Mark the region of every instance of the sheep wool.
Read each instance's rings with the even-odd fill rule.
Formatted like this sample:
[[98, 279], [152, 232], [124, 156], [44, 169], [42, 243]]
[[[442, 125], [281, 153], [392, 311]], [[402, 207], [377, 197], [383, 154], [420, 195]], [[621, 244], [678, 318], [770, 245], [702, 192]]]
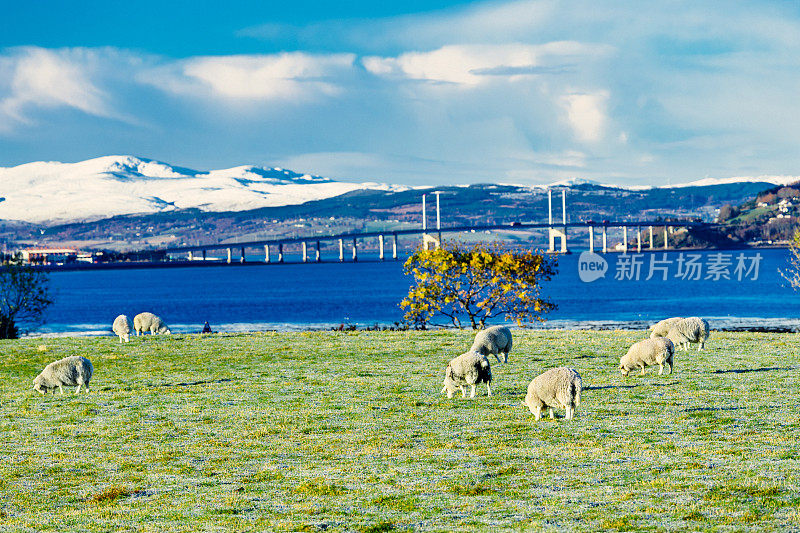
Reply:
[[451, 360], [447, 366], [445, 371], [444, 386], [441, 392], [446, 392], [449, 399], [452, 398], [455, 391], [460, 389], [462, 393], [462, 397], [466, 398], [466, 393], [465, 386], [468, 385], [472, 388], [470, 398], [474, 398], [476, 394], [476, 385], [480, 383], [486, 383], [487, 387], [487, 395], [491, 397], [491, 390], [490, 385], [492, 377], [489, 361], [486, 357], [476, 352], [469, 351]]
[[48, 364], [44, 369], [33, 381], [35, 390], [41, 394], [44, 394], [51, 390], [55, 393], [57, 387], [63, 395], [63, 386], [77, 386], [75, 394], [79, 393], [81, 386], [83, 386], [88, 394], [89, 390], [89, 385], [93, 372], [93, 365], [87, 358], [80, 356], [70, 356]]
[[666, 337], [669, 331], [676, 323], [681, 321], [684, 317], [672, 317], [660, 321], [651, 327], [652, 332], [651, 333], [650, 338], [661, 337]]
[[133, 323], [137, 336], [148, 331], [152, 334], [171, 334], [170, 330], [161, 318], [150, 312], [146, 312], [135, 315]]
[[708, 322], [704, 319], [697, 317], [690, 317], [682, 320], [673, 325], [666, 336], [678, 347], [688, 351], [690, 343], [698, 343], [698, 351], [704, 349], [705, 343], [710, 334]]
[[470, 351], [480, 353], [481, 355], [488, 356], [493, 353], [500, 363], [500, 353], [504, 353], [504, 363], [508, 363], [508, 355], [512, 347], [512, 337], [509, 328], [502, 326], [492, 326], [477, 333]]
[[543, 407], [548, 406], [550, 418], [554, 419], [554, 408], [563, 408], [567, 411], [565, 418], [569, 420], [574, 418], [575, 409], [580, 403], [582, 388], [582, 379], [576, 370], [568, 367], [557, 367], [546, 371], [533, 379], [528, 386], [526, 396], [523, 405], [527, 407], [537, 420], [541, 419]]
[[112, 325], [112, 329], [115, 334], [119, 336], [120, 343], [125, 342], [129, 342], [130, 334], [133, 328], [132, 322], [130, 320], [126, 315], [122, 314], [122, 315], [117, 316]]
[[645, 375], [645, 367], [653, 365], [659, 365], [659, 375], [663, 375], [663, 366], [665, 363], [669, 364], [671, 374], [674, 368], [673, 362], [674, 356], [674, 347], [673, 343], [669, 338], [663, 337], [657, 337], [637, 342], [631, 346], [625, 356], [620, 359], [619, 370], [623, 376], [627, 376], [632, 369], [641, 368], [641, 375]]

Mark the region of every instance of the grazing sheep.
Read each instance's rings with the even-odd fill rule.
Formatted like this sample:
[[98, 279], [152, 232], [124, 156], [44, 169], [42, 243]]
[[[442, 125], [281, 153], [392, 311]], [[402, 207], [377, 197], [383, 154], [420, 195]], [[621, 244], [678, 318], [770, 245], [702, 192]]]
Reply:
[[684, 319], [681, 317], [674, 317], [665, 319], [653, 325], [650, 329], [652, 330], [650, 338], [662, 337], [666, 337], [669, 331], [675, 324]]
[[668, 363], [670, 368], [670, 375], [673, 371], [674, 344], [670, 339], [665, 337], [655, 337], [657, 338], [646, 339], [633, 344], [625, 355], [620, 360], [619, 368], [623, 376], [627, 376], [630, 371], [636, 368], [641, 368], [641, 375], [644, 375], [646, 366], [655, 365], [659, 365], [659, 375], [662, 375], [664, 363]]
[[133, 323], [137, 336], [148, 331], [152, 334], [170, 334], [171, 332], [161, 318], [149, 312], [145, 312], [139, 314], [134, 317]]
[[447, 366], [445, 373], [444, 386], [441, 392], [446, 392], [449, 399], [459, 387], [462, 393], [462, 397], [466, 398], [465, 385], [471, 385], [471, 393], [470, 397], [474, 398], [476, 394], [476, 385], [480, 383], [486, 383], [487, 387], [487, 395], [491, 397], [491, 390], [490, 385], [492, 378], [490, 366], [488, 359], [479, 353], [470, 351], [463, 354], [451, 360]]
[[512, 338], [510, 330], [504, 326], [492, 326], [477, 333], [470, 351], [480, 353], [481, 355], [488, 356], [493, 353], [500, 363], [499, 353], [504, 353], [504, 363], [508, 363], [508, 355], [512, 347]]
[[119, 336], [120, 343], [125, 342], [129, 342], [130, 333], [133, 328], [133, 326], [130, 320], [126, 315], [122, 314], [117, 317], [114, 321], [112, 327], [113, 332]]
[[82, 384], [88, 394], [89, 390], [89, 383], [93, 373], [93, 365], [87, 358], [80, 356], [70, 356], [48, 364], [44, 369], [33, 381], [34, 385], [33, 388], [41, 394], [45, 394], [51, 389], [54, 394], [57, 387], [63, 396], [63, 386], [77, 386], [74, 394], [78, 394]]
[[569, 420], [574, 418], [575, 409], [580, 403], [582, 388], [582, 379], [575, 369], [564, 367], [558, 367], [546, 371], [533, 379], [528, 386], [525, 401], [521, 403], [527, 407], [537, 420], [541, 420], [542, 408], [546, 405], [549, 409], [550, 418], [554, 420], [554, 408], [565, 408], [566, 412], [565, 418]]
[[678, 347], [688, 351], [690, 343], [698, 343], [698, 351], [703, 350], [705, 343], [709, 336], [709, 325], [707, 321], [698, 317], [690, 317], [682, 320], [672, 326], [666, 336]]

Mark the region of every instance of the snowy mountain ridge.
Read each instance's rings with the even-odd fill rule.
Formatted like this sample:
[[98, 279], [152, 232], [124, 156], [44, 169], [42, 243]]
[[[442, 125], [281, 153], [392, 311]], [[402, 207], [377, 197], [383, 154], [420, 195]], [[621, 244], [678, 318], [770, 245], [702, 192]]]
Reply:
[[346, 183], [278, 168], [244, 166], [203, 172], [169, 165], [158, 161], [124, 155], [102, 157], [76, 163], [36, 162], [0, 169], [0, 219], [39, 223], [48, 225], [63, 222], [83, 222], [127, 214], [144, 213], [148, 214], [178, 209], [196, 208], [206, 211], [237, 211], [276, 206], [293, 205], [336, 196], [357, 190], [401, 191], [409, 188], [377, 183]]
[[[194, 208], [209, 212], [236, 211], [301, 204], [310, 201], [325, 199], [360, 190], [395, 192], [427, 187], [412, 187], [371, 182], [359, 183], [342, 182], [274, 167], [242, 166], [219, 170], [201, 171], [174, 166], [158, 161], [127, 155], [101, 157], [75, 163], [45, 162], [32, 162], [13, 167], [0, 167], [0, 220], [19, 221], [47, 225], [69, 222], [86, 222], [127, 214], [151, 214], [173, 210]], [[752, 177], [708, 178], [686, 183], [658, 187], [609, 185], [582, 178], [565, 179], [545, 185], [525, 186], [530, 189], [544, 189], [554, 187], [598, 186], [631, 190], [662, 188], [697, 187], [749, 182], [785, 185], [799, 181], [798, 176], [760, 176]]]

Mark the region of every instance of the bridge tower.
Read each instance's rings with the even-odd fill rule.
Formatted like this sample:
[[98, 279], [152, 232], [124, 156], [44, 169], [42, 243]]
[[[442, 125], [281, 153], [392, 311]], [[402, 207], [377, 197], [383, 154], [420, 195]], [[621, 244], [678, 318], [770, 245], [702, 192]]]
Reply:
[[549, 240], [549, 252], [555, 252], [555, 242], [557, 238], [560, 239], [560, 253], [567, 253], [567, 230], [566, 226], [567, 222], [566, 215], [566, 202], [565, 198], [566, 190], [562, 189], [562, 219], [563, 227], [554, 227], [553, 224], [552, 201], [552, 191], [548, 188], [548, 206], [549, 218], [548, 222], [549, 226], [548, 230]]

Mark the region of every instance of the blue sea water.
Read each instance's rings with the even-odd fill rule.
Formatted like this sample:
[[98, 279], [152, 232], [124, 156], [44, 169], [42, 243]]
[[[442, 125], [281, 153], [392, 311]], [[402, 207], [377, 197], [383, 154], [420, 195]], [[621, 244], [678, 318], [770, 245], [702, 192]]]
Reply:
[[[407, 293], [411, 281], [402, 273], [402, 261], [361, 261], [357, 263], [297, 263], [239, 266], [218, 265], [201, 267], [63, 271], [50, 273], [55, 302], [48, 311], [45, 324], [31, 333], [49, 335], [111, 335], [110, 326], [117, 314], [133, 315], [149, 310], [161, 316], [176, 332], [197, 332], [207, 320], [216, 331], [244, 331], [328, 328], [341, 324], [370, 325], [390, 325], [403, 317], [398, 304]], [[559, 305], [558, 310], [549, 314], [544, 327], [639, 327], [668, 316], [702, 316], [710, 319], [713, 327], [752, 325], [777, 325], [800, 326], [800, 293], [792, 291], [777, 270], [788, 267], [789, 252], [785, 248], [715, 252], [656, 252], [641, 254], [608, 254], [589, 257], [576, 253], [559, 257], [559, 275], [543, 285], [543, 294]], [[583, 256], [585, 278], [591, 262], [606, 264], [604, 275], [592, 281], [582, 281], [578, 267]]]

